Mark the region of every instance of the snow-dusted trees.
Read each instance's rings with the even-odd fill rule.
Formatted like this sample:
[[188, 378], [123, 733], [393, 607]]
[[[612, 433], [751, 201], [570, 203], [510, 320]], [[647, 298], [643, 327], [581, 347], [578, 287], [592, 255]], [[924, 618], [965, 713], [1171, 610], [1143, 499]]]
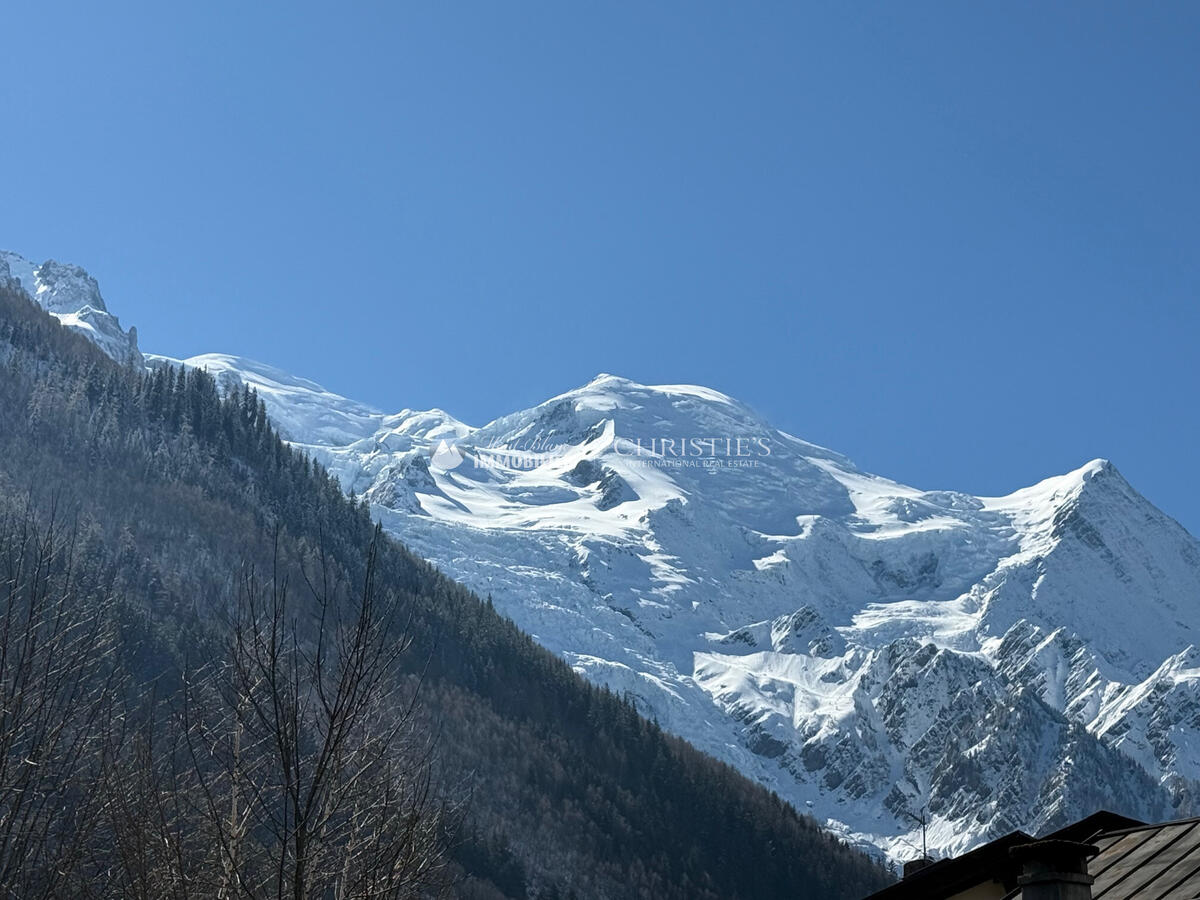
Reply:
[[28, 506], [0, 514], [0, 882], [2, 897], [255, 898], [394, 898], [434, 896], [443, 888], [447, 818], [432, 781], [432, 743], [416, 725], [418, 681], [399, 667], [409, 645], [394, 602], [376, 584], [376, 546], [371, 545], [361, 585], [340, 582], [320, 560], [296, 598], [279, 570], [266, 582], [247, 569], [238, 580], [223, 650], [167, 690], [123, 679], [114, 598], [90, 563], [75, 530], [64, 528], [51, 514], [45, 525]]
[[0, 884], [6, 897], [34, 898], [64, 896], [83, 867], [103, 810], [102, 785], [108, 737], [116, 704], [117, 669], [113, 664], [114, 633], [109, 614], [110, 597], [104, 587], [88, 577], [75, 555], [76, 540], [53, 514], [41, 525], [28, 509], [8, 508], [0, 513]]
[[305, 586], [296, 597], [278, 559], [269, 581], [248, 570], [240, 578], [225, 658], [188, 676], [172, 716], [171, 783], [185, 790], [193, 810], [176, 832], [198, 825], [205, 838], [193, 880], [207, 882], [215, 897], [372, 898], [431, 896], [441, 881], [446, 818], [430, 782], [432, 742], [416, 728], [417, 685], [399, 669], [409, 644], [394, 601], [376, 585], [376, 543], [371, 543], [362, 584], [355, 586], [338, 581], [319, 554], [313, 574], [302, 569]]
[[[632, 705], [590, 686], [496, 611], [391, 540], [378, 540], [374, 562], [380, 617], [398, 596], [412, 644], [396, 661], [404, 677], [365, 692], [342, 690], [336, 658], [365, 661], [407, 645], [375, 641], [376, 629], [356, 630], [373, 527], [367, 508], [350, 503], [329, 473], [278, 438], [257, 395], [243, 390], [224, 395], [204, 372], [119, 367], [12, 289], [0, 284], [0, 508], [32, 487], [57, 493], [79, 523], [70, 584], [90, 586], [64, 620], [97, 624], [61, 631], [56, 645], [68, 651], [37, 657], [55, 673], [92, 672], [78, 684], [109, 689], [65, 707], [60, 749], [80, 735], [84, 764], [63, 780], [41, 766], [62, 753], [30, 758], [11, 737], [5, 764], [23, 796], [0, 790], [0, 819], [23, 847], [47, 846], [39, 857], [0, 848], [0, 898], [49, 896], [150, 899], [295, 896], [295, 861], [303, 857], [302, 888], [320, 897], [342, 841], [341, 877], [328, 896], [415, 892], [399, 873], [419, 871], [431, 831], [409, 813], [425, 804], [427, 723], [390, 734], [386, 707], [407, 717], [415, 680], [422, 680], [419, 718], [437, 720], [438, 783], [454, 796], [471, 792], [464, 823], [450, 842], [457, 895], [472, 900], [637, 896], [668, 900], [802, 896], [852, 899], [884, 885], [885, 873], [770, 794], [640, 718]], [[327, 552], [330, 577], [324, 605], [304, 583], [302, 559], [316, 578], [315, 546]], [[327, 635], [340, 635], [347, 654], [322, 653], [322, 692], [312, 677], [324, 607]], [[279, 573], [291, 573], [292, 590], [276, 605], [271, 534], [279, 526]], [[329, 722], [360, 722], [331, 744], [341, 752], [321, 752]], [[397, 759], [400, 764], [377, 764], [355, 779], [347, 758]], [[14, 679], [6, 702], [40, 689], [28, 679]], [[266, 575], [253, 584], [253, 613], [242, 563]], [[0, 535], [0, 558], [19, 544]], [[257, 881], [263, 862], [275, 864], [269, 880]], [[110, 660], [123, 677], [107, 682]], [[290, 777], [272, 768], [290, 759]], [[350, 818], [326, 812], [340, 803]]]

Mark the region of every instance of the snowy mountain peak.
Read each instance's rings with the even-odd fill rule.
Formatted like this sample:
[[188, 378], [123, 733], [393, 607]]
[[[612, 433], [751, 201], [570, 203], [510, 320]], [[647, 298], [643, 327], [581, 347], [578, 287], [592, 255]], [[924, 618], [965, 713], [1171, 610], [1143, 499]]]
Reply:
[[1200, 751], [1193, 740], [1200, 707], [1200, 606], [1200, 543], [1136, 492], [1111, 463], [1102, 458], [999, 498], [915, 488], [862, 471], [844, 456], [780, 431], [748, 407], [720, 392], [694, 385], [647, 385], [611, 374], [476, 428], [439, 409], [383, 413], [272, 366], [229, 355], [206, 354], [182, 362], [209, 370], [227, 390], [253, 385], [283, 435], [327, 466], [346, 489], [366, 499], [387, 531], [481, 594], [585, 677], [626, 694], [666, 728], [734, 765], [850, 839], [903, 857], [920, 838], [908, 813], [923, 807], [931, 813], [930, 847], [955, 853], [1011, 828], [1045, 829], [1104, 805], [1145, 818], [1200, 812]]
[[1133, 490], [1112, 462], [1103, 458], [1096, 458], [1060, 477], [1060, 488], [1077, 494], [1085, 490], [1095, 490], [1099, 488], [1117, 490]]
[[1048, 477], [1026, 488], [1023, 488], [1003, 497], [985, 498], [986, 502], [996, 505], [1040, 507], [1055, 506], [1070, 499], [1076, 498], [1087, 484], [1099, 476], [1103, 476], [1110, 472], [1116, 474], [1118, 479], [1123, 480], [1112, 463], [1105, 459], [1096, 458], [1075, 469], [1060, 475]]
[[631, 380], [615, 374], [600, 372], [582, 387], [587, 388], [603, 385], [609, 385], [618, 387], [625, 385], [637, 385]]
[[98, 284], [92, 276], [79, 266], [61, 263], [51, 259], [38, 266], [10, 251], [0, 251], [0, 260], [36, 302], [49, 312], [57, 314], [76, 313], [87, 307], [99, 312], [107, 312]]
[[718, 391], [703, 386], [686, 384], [661, 384], [653, 385], [643, 384], [624, 377], [601, 372], [585, 385], [559, 396], [564, 397], [576, 395], [582, 396], [607, 393], [622, 394], [658, 394], [679, 397], [688, 397], [714, 403], [741, 406], [737, 401]]
[[[849, 839], [903, 857], [920, 838], [909, 813], [928, 810], [930, 849], [954, 853], [1015, 827], [1037, 832], [1104, 806], [1147, 819], [1200, 813], [1200, 542], [1139, 494], [1104, 458], [998, 498], [916, 488], [861, 470], [845, 456], [783, 432], [736, 399], [701, 385], [641, 383], [605, 372], [574, 389], [474, 428], [441, 409], [383, 412], [271, 365], [224, 353], [179, 360], [153, 356], [146, 361], [207, 369], [226, 391], [253, 386], [282, 436], [327, 466], [345, 489], [365, 498], [388, 532], [482, 595], [581, 674], [623, 693], [663, 726], [764, 784]], [[0, 280], [16, 280], [40, 305], [119, 359], [140, 361], [134, 331], [123, 332], [84, 269], [0, 251]]]
[[332, 464], [323, 454], [328, 447], [352, 447], [354, 454], [413, 448], [414, 442], [443, 437], [458, 439], [473, 430], [442, 410], [417, 411], [406, 409], [394, 414], [386, 414], [374, 407], [342, 396], [309, 379], [293, 375], [277, 367], [253, 359], [220, 353], [207, 353], [180, 360], [148, 353], [146, 359], [152, 365], [172, 364], [207, 370], [224, 390], [250, 386], [259, 394], [276, 426], [285, 438], [314, 452], [326, 462]]
[[925, 806], [931, 814], [930, 847], [954, 853], [1011, 828], [1045, 829], [1103, 805], [1148, 818], [1199, 811], [1200, 755], [1192, 740], [1200, 713], [1200, 669], [1189, 646], [1200, 646], [1200, 543], [1138, 494], [1103, 458], [1000, 498], [918, 489], [862, 471], [844, 456], [786, 434], [731, 397], [696, 385], [646, 385], [610, 374], [474, 429], [440, 410], [383, 413], [271, 367], [230, 356], [210, 355], [184, 361], [210, 370], [228, 386], [253, 384], [284, 435], [325, 464], [347, 489], [367, 499], [386, 530], [480, 593], [583, 675], [625, 693], [666, 727], [767, 785], [847, 837], [903, 857], [918, 838], [908, 813]]
[[142, 364], [142, 356], [138, 350], [136, 328], [122, 329], [117, 318], [110, 314], [101, 295], [97, 281], [81, 267], [52, 260], [36, 265], [14, 252], [0, 250], [0, 277], [6, 274], [15, 279], [31, 298], [66, 326], [80, 332], [94, 342], [106, 353], [119, 361], [138, 365]]
[[15, 279], [27, 293], [33, 296], [37, 289], [36, 276], [37, 266], [14, 252], [0, 249], [0, 277], [9, 277]]
[[37, 285], [35, 299], [48, 311], [56, 313], [77, 312], [86, 306], [100, 312], [107, 312], [97, 281], [83, 269], [76, 265], [60, 263], [49, 259], [37, 268], [35, 274]]
[[[312, 380], [293, 375], [280, 368], [250, 358], [220, 353], [205, 353], [182, 360], [183, 364], [191, 368], [205, 369], [216, 377], [238, 378], [256, 388], [260, 385], [268, 389], [279, 389], [288, 388], [335, 397], [346, 403], [353, 403], [334, 394]], [[151, 355], [149, 359], [167, 359]]]

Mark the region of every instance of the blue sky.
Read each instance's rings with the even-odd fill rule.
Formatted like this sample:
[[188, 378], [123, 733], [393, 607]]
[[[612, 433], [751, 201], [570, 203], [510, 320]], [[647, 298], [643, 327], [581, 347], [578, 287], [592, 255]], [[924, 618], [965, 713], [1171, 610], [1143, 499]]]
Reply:
[[610, 371], [646, 382], [701, 382], [740, 397], [784, 429], [843, 451], [867, 468], [922, 487], [1001, 493], [1106, 455], [1151, 499], [1200, 535], [1196, 396], [1200, 378], [1200, 7], [1192, 3], [555, 3], [22, 4], [6, 7], [0, 69], [0, 247], [87, 266], [124, 324], [137, 324], [144, 349], [175, 355], [224, 350], [268, 361], [384, 408], [440, 406], [476, 424]]

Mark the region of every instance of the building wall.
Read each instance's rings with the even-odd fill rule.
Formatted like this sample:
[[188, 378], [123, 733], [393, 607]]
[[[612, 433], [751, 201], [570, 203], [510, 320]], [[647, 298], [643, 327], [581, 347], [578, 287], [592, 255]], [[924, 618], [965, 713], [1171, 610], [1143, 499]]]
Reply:
[[1002, 883], [995, 881], [989, 881], [974, 886], [966, 890], [948, 897], [947, 900], [1002, 900], [1008, 894]]

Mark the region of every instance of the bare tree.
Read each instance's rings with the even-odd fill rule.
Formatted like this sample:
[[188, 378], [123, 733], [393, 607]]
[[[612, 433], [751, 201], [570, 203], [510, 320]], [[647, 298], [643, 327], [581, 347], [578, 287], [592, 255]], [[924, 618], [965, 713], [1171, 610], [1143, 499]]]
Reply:
[[116, 719], [106, 741], [114, 762], [106, 768], [103, 786], [103, 820], [90, 855], [92, 879], [78, 886], [78, 896], [99, 898], [120, 897], [129, 900], [181, 900], [213, 897], [211, 871], [219, 862], [219, 854], [201, 802], [197, 774], [190, 764], [183, 765], [187, 744], [179, 730], [178, 720], [169, 705], [158, 701], [152, 688], [139, 704], [128, 700], [124, 715]]
[[[126, 876], [168, 896], [188, 896], [349, 900], [428, 896], [442, 885], [445, 817], [432, 782], [432, 742], [416, 727], [418, 687], [400, 666], [411, 644], [394, 602], [377, 587], [379, 531], [368, 550], [364, 580], [356, 591], [331, 580], [331, 565], [319, 554], [315, 578], [305, 573], [306, 602], [294, 602], [276, 550], [275, 571], [265, 585], [251, 570], [240, 578], [226, 659], [189, 676], [175, 706], [169, 746], [147, 754], [142, 768], [170, 789], [142, 792], [148, 805], [137, 821], [155, 821], [155, 875], [131, 852]], [[135, 833], [125, 840], [132, 852], [148, 842]]]
[[0, 519], [0, 822], [0, 892], [6, 897], [28, 898], [62, 896], [77, 879], [85, 859], [88, 840], [102, 817], [103, 795], [98, 789], [106, 762], [103, 737], [108, 732], [116, 694], [117, 668], [113, 663], [114, 631], [110, 617], [111, 595], [81, 575], [75, 530], [62, 527], [51, 508], [46, 524], [40, 525], [30, 504], [23, 509], [6, 511]]
[[418, 722], [420, 679], [402, 665], [411, 644], [394, 600], [376, 585], [380, 533], [369, 546], [362, 583], [355, 589], [333, 576], [330, 561], [318, 553], [313, 577], [300, 566], [307, 591], [295, 602], [278, 558], [268, 582], [247, 569], [239, 578], [224, 653], [182, 677], [182, 687], [163, 703], [149, 684], [140, 700], [131, 700], [118, 658], [112, 594], [88, 575], [76, 532], [59, 526], [52, 509], [45, 526], [29, 507], [0, 515], [0, 876], [0, 898], [121, 897], [142, 900], [209, 898], [357, 900], [436, 896], [446, 885], [446, 811], [433, 785], [433, 741]]

